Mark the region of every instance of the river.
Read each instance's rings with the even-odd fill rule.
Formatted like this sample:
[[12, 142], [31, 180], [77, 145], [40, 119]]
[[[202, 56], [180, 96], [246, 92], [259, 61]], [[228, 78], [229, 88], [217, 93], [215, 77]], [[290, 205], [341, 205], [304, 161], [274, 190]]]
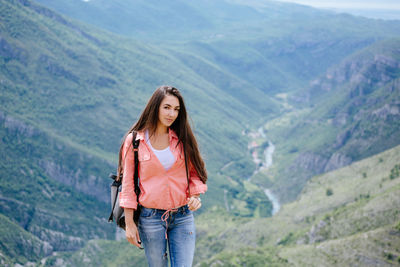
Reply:
[[[259, 159], [257, 153], [253, 153], [253, 160], [256, 164], [257, 167], [254, 173], [255, 174], [260, 171], [262, 170], [264, 171], [268, 169], [272, 166], [273, 162], [273, 154], [275, 151], [275, 146], [269, 139], [268, 141], [268, 145], [264, 151], [263, 155], [263, 159]], [[278, 197], [273, 193], [271, 189], [267, 188], [262, 188], [264, 192], [267, 197], [271, 202], [273, 207], [272, 211], [272, 215], [274, 215], [279, 211], [281, 206], [280, 205]], [[264, 131], [263, 127], [260, 127], [257, 132], [261, 137], [266, 138], [267, 138]], [[254, 147], [254, 145], [252, 146], [250, 145], [249, 147]], [[258, 163], [262, 162], [262, 164]]]

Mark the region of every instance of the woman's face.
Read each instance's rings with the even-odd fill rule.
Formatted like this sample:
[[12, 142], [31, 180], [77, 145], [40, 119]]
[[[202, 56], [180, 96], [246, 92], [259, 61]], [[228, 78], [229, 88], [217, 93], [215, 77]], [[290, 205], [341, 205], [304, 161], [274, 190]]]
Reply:
[[166, 95], [162, 101], [160, 105], [159, 112], [159, 123], [164, 126], [166, 127], [170, 127], [174, 121], [175, 121], [178, 116], [180, 107], [179, 104], [179, 99], [176, 97], [172, 95]]

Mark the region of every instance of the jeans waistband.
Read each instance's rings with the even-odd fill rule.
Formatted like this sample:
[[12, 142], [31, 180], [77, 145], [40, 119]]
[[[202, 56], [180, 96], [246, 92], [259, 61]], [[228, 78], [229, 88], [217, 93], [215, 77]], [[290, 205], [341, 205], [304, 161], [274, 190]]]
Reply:
[[172, 213], [186, 211], [188, 210], [188, 205], [186, 205], [176, 208], [167, 210], [163, 209], [149, 208], [147, 208], [143, 206], [140, 207], [143, 209], [154, 210], [161, 213], [165, 213], [166, 211], [170, 211]]

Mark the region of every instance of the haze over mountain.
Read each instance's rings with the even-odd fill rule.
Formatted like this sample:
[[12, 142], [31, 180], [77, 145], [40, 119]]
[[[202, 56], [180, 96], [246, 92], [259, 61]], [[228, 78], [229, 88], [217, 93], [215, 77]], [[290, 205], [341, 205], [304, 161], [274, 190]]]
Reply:
[[398, 1], [394, 0], [381, 0], [383, 1], [373, 0], [356, 1], [352, 0], [350, 1], [338, 0], [334, 1], [326, 0], [322, 1], [310, 0], [279, 0], [277, 1], [296, 3], [314, 7], [322, 9], [332, 10], [336, 12], [344, 13], [348, 13], [353, 15], [367, 17], [377, 19], [396, 20], [400, 20], [400, 5]]
[[[297, 256], [304, 252], [314, 256], [313, 244], [320, 244], [330, 249], [318, 250], [317, 255], [334, 255], [338, 261], [329, 261], [330, 266], [349, 263], [371, 265], [394, 259], [400, 254], [397, 249], [399, 214], [396, 209], [399, 200], [398, 161], [400, 102], [400, 22], [373, 20], [319, 10], [304, 6], [267, 1], [127, 1], [55, 1], [5, 0], [0, 3], [0, 87], [1, 181], [0, 185], [1, 217], [0, 259], [2, 264], [80, 265], [145, 264], [143, 256], [121, 241], [112, 241], [116, 235], [114, 227], [106, 222], [108, 210], [108, 173], [114, 171], [121, 137], [138, 116], [149, 96], [160, 84], [171, 84], [181, 89], [185, 97], [209, 172], [209, 191], [204, 198], [204, 206], [198, 214], [198, 242], [197, 265], [223, 264], [263, 266], [267, 263], [283, 266], [287, 264], [319, 266], [321, 260], [310, 255], [307, 263]], [[357, 255], [371, 259], [358, 262], [334, 253], [334, 242], [358, 242], [364, 232], [374, 248], [379, 247], [374, 238], [388, 237], [391, 243], [372, 255], [368, 248], [357, 248]], [[271, 219], [272, 203], [263, 193], [268, 187], [281, 203], [289, 202]], [[352, 166], [318, 177], [312, 176], [339, 169], [362, 159], [363, 168], [353, 173]], [[372, 204], [373, 224], [364, 223], [367, 218], [356, 214]], [[273, 145], [272, 165], [265, 164], [262, 154]], [[348, 188], [359, 183], [366, 184], [364, 188], [350, 192], [340, 188]], [[314, 200], [316, 195], [320, 202], [301, 202], [305, 197]], [[106, 258], [117, 246], [122, 252]], [[336, 229], [342, 225], [350, 228], [343, 232]], [[387, 203], [386, 207], [376, 204], [381, 200]], [[338, 219], [339, 225], [335, 226], [331, 218]], [[348, 180], [338, 179], [344, 172]], [[379, 156], [367, 158], [392, 148]]]

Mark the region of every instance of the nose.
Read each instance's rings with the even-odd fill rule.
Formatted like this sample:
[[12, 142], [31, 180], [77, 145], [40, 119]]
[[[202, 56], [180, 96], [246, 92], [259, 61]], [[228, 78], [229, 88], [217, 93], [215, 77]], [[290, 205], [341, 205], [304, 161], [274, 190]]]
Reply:
[[177, 112], [176, 110], [170, 110], [168, 115], [172, 117], [175, 117]]

